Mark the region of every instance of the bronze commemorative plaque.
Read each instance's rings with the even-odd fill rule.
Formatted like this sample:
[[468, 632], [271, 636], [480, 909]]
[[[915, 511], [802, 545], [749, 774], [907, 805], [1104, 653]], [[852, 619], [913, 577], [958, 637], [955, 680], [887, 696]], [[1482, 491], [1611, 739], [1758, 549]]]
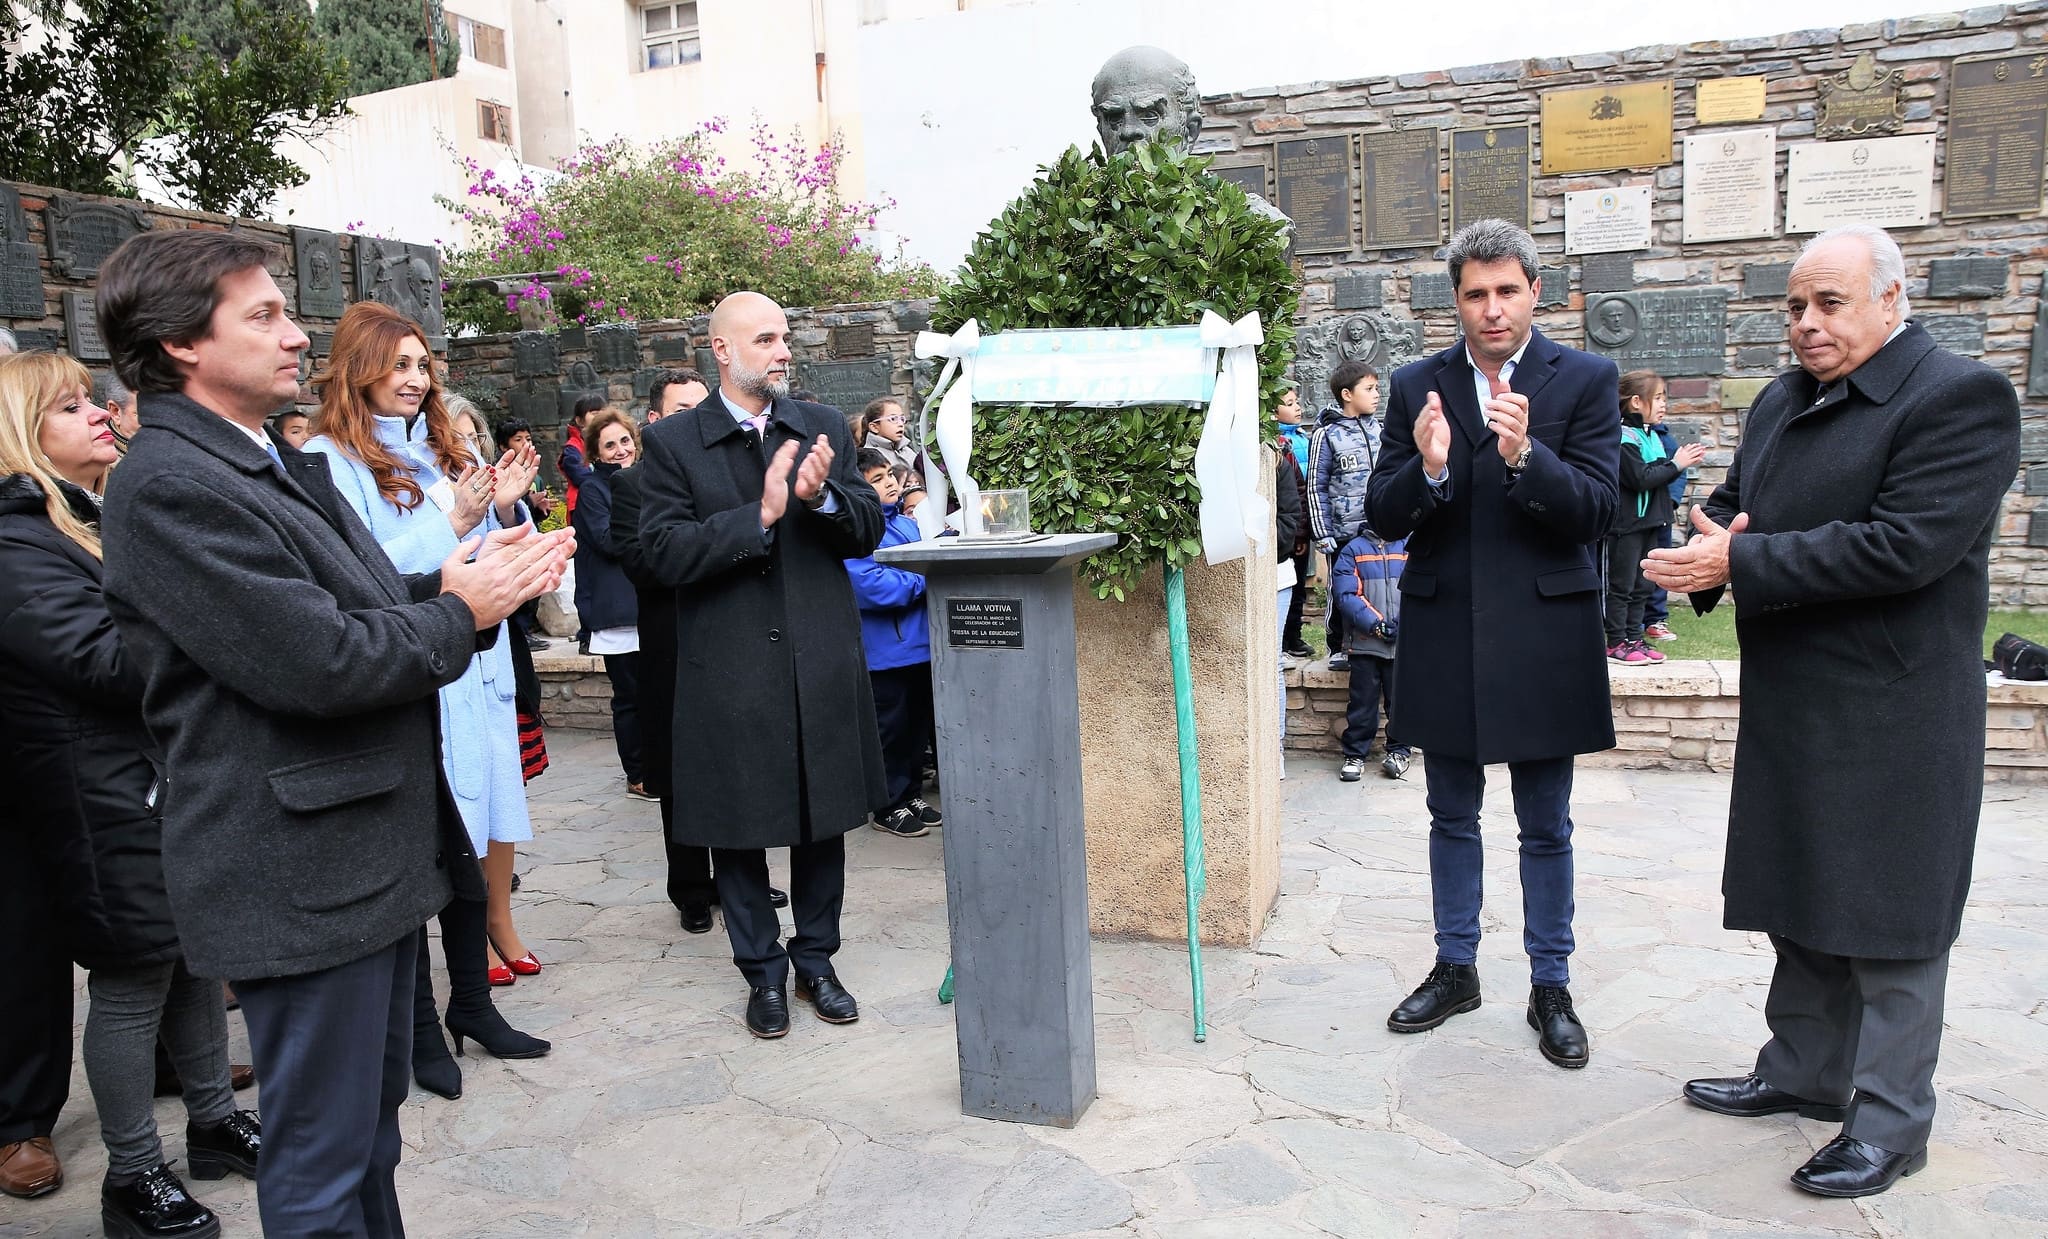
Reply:
[[1530, 126], [1525, 124], [1452, 131], [1450, 135], [1451, 231], [1479, 219], [1498, 218], [1525, 229], [1530, 224]]
[[2034, 214], [2041, 210], [2044, 158], [2048, 151], [2048, 54], [2029, 52], [1955, 60], [1950, 75], [1950, 109], [1947, 135], [1945, 217]]
[[1436, 246], [1443, 241], [1439, 164], [1440, 140], [1437, 128], [1370, 132], [1362, 135], [1363, 211], [1364, 247], [1369, 250]]

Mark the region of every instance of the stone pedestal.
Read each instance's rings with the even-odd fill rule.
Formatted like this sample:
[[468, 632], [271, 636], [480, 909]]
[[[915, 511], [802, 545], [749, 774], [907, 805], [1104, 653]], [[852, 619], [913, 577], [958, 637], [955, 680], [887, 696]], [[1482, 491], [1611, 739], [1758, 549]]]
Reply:
[[947, 816], [945, 858], [962, 1109], [967, 1115], [1071, 1128], [1095, 1097], [1096, 1073], [1073, 603], [1073, 564], [1114, 543], [1114, 535], [1051, 535], [1023, 544], [951, 538], [884, 548], [876, 559], [927, 575], [938, 758]]
[[[1094, 933], [1184, 940], [1186, 927], [1177, 731], [1161, 568], [1153, 568], [1123, 603], [1100, 601], [1082, 584], [1075, 589], [1091, 920]], [[1275, 564], [1268, 550], [1217, 568], [1198, 561], [1185, 570], [1208, 879], [1199, 923], [1204, 944], [1239, 947], [1254, 945], [1278, 894], [1280, 844], [1278, 627]], [[1271, 499], [1273, 455], [1263, 452], [1262, 489]]]

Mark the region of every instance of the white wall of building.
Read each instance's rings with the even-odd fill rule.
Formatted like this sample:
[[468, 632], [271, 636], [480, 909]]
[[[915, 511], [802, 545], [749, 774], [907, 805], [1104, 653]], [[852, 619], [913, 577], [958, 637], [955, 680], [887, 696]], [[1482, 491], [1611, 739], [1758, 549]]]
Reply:
[[[886, 222], [903, 235], [910, 253], [945, 269], [963, 258], [973, 238], [1036, 173], [1070, 144], [1085, 146], [1095, 138], [1088, 109], [1090, 81], [1104, 59], [1134, 42], [1161, 45], [1189, 62], [1204, 93], [1438, 69], [1506, 60], [1760, 35], [1913, 14], [1897, 0], [1805, 0], [1798, 7], [1764, 0], [1725, 0], [1695, 5], [1543, 3], [1520, 0], [1458, 0], [1430, 5], [1338, 0], [1051, 0], [954, 11], [935, 0], [881, 0], [889, 19], [860, 27], [858, 47], [867, 196], [899, 203]], [[898, 21], [898, 12], [930, 15]]]

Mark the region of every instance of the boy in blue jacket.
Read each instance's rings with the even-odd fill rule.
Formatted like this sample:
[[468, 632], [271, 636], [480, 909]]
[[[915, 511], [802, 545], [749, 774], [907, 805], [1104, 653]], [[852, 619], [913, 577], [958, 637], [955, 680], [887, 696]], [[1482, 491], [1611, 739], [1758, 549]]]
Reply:
[[[1383, 542], [1369, 528], [1349, 540], [1333, 559], [1331, 591], [1333, 607], [1343, 618], [1343, 642], [1350, 656], [1347, 720], [1341, 743], [1344, 756], [1338, 777], [1345, 782], [1359, 781], [1378, 726], [1382, 700], [1391, 722], [1392, 670], [1400, 612], [1399, 578], [1406, 562], [1405, 541]], [[1381, 768], [1387, 779], [1402, 779], [1408, 771], [1412, 756], [1410, 748], [1389, 735]]]
[[[874, 815], [874, 828], [901, 837], [920, 837], [943, 822], [941, 814], [922, 798], [923, 757], [935, 738], [925, 580], [922, 574], [879, 564], [870, 556], [845, 561], [858, 607], [887, 778], [888, 807]], [[920, 540], [919, 526], [899, 508], [900, 491], [889, 460], [876, 450], [863, 448], [856, 457], [857, 467], [881, 500], [886, 522], [880, 548]]]

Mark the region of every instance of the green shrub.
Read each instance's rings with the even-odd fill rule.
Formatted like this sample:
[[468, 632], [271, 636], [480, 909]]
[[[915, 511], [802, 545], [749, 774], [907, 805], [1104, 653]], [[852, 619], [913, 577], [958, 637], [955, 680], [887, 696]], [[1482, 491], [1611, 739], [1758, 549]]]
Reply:
[[[934, 325], [950, 332], [972, 317], [985, 333], [1024, 328], [1191, 326], [1209, 309], [1233, 321], [1256, 309], [1266, 332], [1259, 356], [1262, 411], [1273, 407], [1284, 388], [1298, 294], [1277, 221], [1256, 211], [1241, 188], [1207, 173], [1208, 160], [1173, 144], [1146, 143], [1113, 158], [1071, 147], [978, 237], [954, 284], [939, 298]], [[1099, 597], [1122, 598], [1152, 561], [1182, 566], [1201, 554], [1194, 457], [1204, 415], [1201, 409], [1166, 405], [1119, 408], [984, 406], [976, 408], [974, 474], [982, 487], [1024, 487], [1030, 491], [1034, 526], [1057, 532], [1109, 531], [1123, 535], [1118, 547], [1090, 558], [1083, 571]]]

